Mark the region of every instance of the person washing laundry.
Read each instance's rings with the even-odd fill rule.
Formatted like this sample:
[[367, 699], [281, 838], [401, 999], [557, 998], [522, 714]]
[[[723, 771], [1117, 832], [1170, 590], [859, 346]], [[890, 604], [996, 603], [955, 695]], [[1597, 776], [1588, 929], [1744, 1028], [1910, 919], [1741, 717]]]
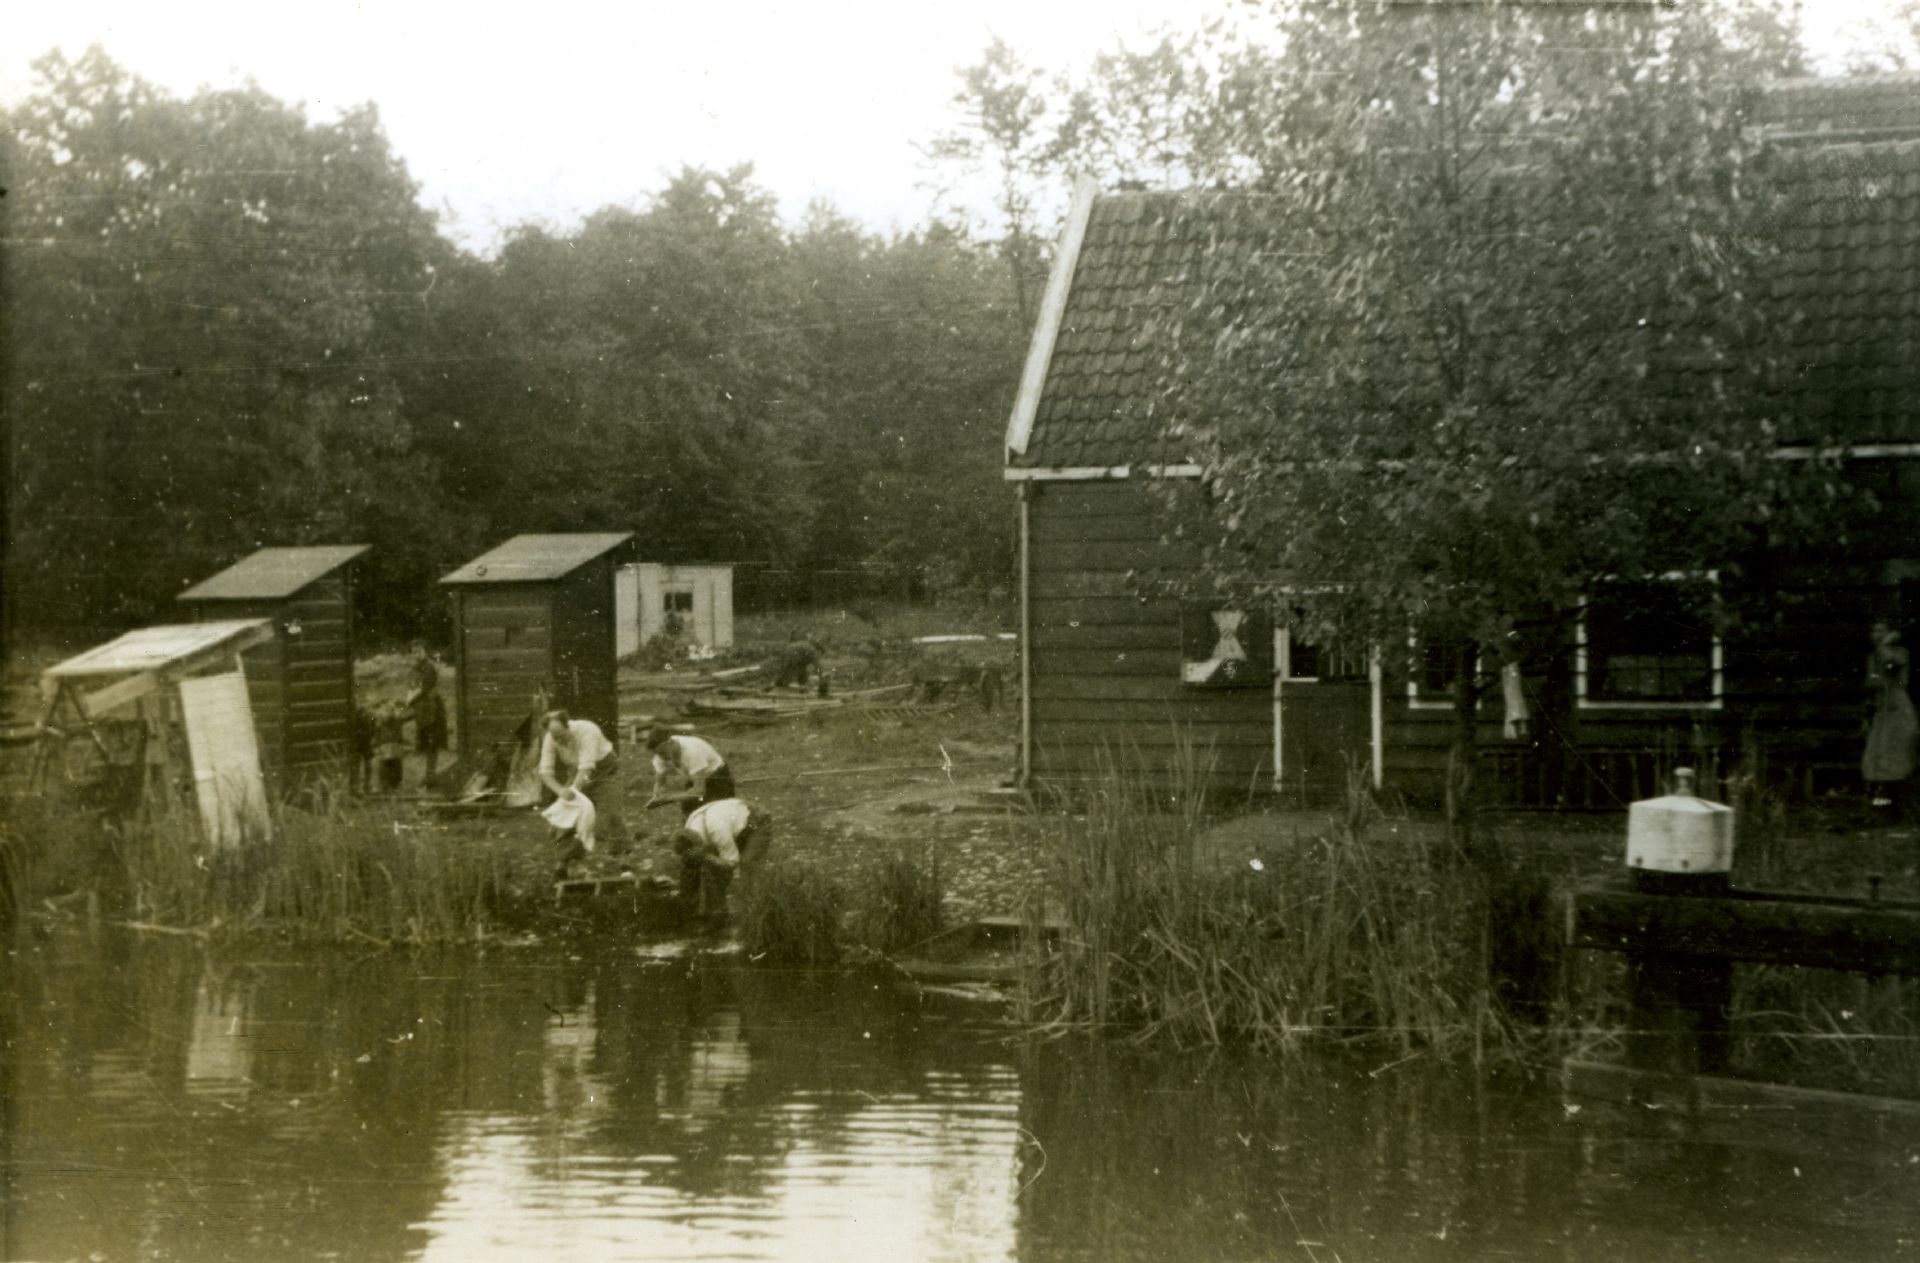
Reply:
[[559, 856], [554, 881], [563, 881], [569, 876], [573, 862], [593, 852], [596, 847], [597, 812], [592, 801], [584, 792], [570, 791], [571, 797], [555, 797], [540, 813], [551, 827], [550, 844]]
[[654, 781], [647, 808], [678, 800], [689, 817], [701, 805], [735, 796], [736, 788], [730, 766], [710, 743], [696, 736], [672, 734], [661, 726], [649, 728], [644, 740], [652, 756]]
[[559, 853], [556, 880], [564, 880], [573, 863], [590, 850], [579, 828], [584, 821], [590, 839], [596, 829], [611, 833], [614, 819], [615, 776], [619, 767], [616, 749], [597, 724], [589, 720], [573, 718], [565, 709], [547, 711], [537, 770], [538, 780], [556, 800], [572, 803], [584, 798], [589, 805], [584, 811], [558, 813], [554, 845]]
[[698, 806], [667, 841], [681, 863], [679, 894], [703, 913], [717, 913], [725, 910], [728, 890], [738, 870], [756, 865], [765, 853], [767, 826], [763, 815], [738, 797], [726, 797]]

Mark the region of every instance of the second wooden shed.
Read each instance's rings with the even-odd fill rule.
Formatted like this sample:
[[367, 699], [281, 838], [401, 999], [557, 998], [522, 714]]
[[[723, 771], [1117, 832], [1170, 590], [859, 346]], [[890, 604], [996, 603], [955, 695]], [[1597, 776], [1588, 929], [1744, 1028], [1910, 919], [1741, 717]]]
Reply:
[[537, 698], [595, 722], [617, 741], [615, 568], [629, 559], [631, 533], [519, 535], [441, 579], [452, 591], [458, 683], [456, 709], [462, 751], [477, 753], [529, 735], [519, 732]]
[[180, 594], [178, 600], [191, 608], [196, 622], [265, 618], [274, 624], [275, 639], [246, 651], [244, 662], [263, 769], [277, 789], [293, 788], [313, 776], [343, 772], [350, 757], [354, 706], [353, 670], [355, 647], [353, 604], [354, 563], [369, 550], [365, 545], [265, 547]]

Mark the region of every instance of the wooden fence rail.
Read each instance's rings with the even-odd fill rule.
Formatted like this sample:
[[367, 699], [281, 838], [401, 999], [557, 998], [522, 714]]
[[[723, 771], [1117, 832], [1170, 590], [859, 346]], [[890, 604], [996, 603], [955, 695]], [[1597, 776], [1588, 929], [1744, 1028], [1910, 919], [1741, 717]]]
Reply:
[[1691, 894], [1682, 882], [1666, 892], [1616, 887], [1588, 888], [1573, 895], [1569, 927], [1572, 946], [1625, 953], [1630, 969], [1629, 1066], [1636, 1071], [1658, 1074], [1715, 1074], [1729, 1063], [1732, 966], [1737, 962], [1791, 965], [1876, 975], [1920, 975], [1920, 905], [1726, 890], [1725, 885], [1702, 881]]

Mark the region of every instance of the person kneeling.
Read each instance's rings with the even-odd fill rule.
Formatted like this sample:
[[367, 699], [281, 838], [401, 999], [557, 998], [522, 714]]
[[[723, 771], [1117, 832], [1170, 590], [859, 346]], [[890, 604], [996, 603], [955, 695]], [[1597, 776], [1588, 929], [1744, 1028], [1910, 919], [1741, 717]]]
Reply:
[[709, 802], [695, 809], [668, 841], [681, 862], [680, 897], [703, 914], [724, 913], [728, 890], [737, 871], [745, 864], [756, 865], [765, 848], [765, 826], [760, 814], [741, 799], [731, 797]]

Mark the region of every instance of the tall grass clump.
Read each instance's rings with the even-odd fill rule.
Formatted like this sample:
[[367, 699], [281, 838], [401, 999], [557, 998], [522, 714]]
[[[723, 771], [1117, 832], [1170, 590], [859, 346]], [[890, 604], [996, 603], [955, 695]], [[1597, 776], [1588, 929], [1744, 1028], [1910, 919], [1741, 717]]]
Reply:
[[880, 953], [890, 953], [921, 945], [940, 934], [944, 926], [944, 879], [937, 851], [929, 845], [917, 855], [904, 843], [866, 863], [857, 877], [853, 933], [859, 943]]
[[808, 967], [827, 967], [840, 963], [842, 951], [841, 931], [848, 903], [846, 888], [814, 863], [781, 858], [764, 864], [740, 893], [737, 919], [742, 945], [750, 957], [772, 963]]
[[1269, 839], [1253, 854], [1215, 855], [1197, 846], [1207, 824], [1204, 789], [1208, 768], [1188, 750], [1153, 775], [1110, 765], [1052, 855], [1045, 898], [1067, 924], [1059, 951], [1029, 955], [1023, 1010], [1050, 1028], [1097, 1027], [1188, 1044], [1247, 1042], [1261, 1048], [1288, 1048], [1310, 1038], [1377, 1041], [1407, 1053], [1424, 1048], [1482, 1053], [1487, 1039], [1511, 1034], [1491, 987], [1490, 867], [1458, 865], [1430, 852], [1421, 830], [1381, 816], [1361, 792], [1328, 827], [1311, 836]]
[[332, 798], [309, 810], [282, 804], [273, 811], [270, 830], [229, 847], [211, 847], [191, 811], [148, 809], [126, 817], [48, 810], [42, 814], [59, 824], [54, 846], [41, 845], [28, 880], [41, 892], [85, 891], [106, 915], [146, 924], [202, 932], [271, 932], [287, 938], [421, 944], [476, 938], [499, 926], [508, 897], [507, 857], [494, 846], [452, 844], [390, 808]]

